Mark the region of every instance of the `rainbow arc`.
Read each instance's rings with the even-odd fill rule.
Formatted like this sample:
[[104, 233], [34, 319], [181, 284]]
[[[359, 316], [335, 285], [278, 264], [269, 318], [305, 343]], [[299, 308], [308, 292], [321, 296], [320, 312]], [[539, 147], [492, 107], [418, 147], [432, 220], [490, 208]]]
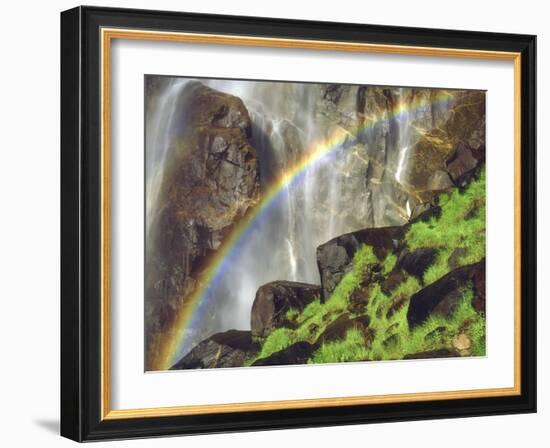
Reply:
[[266, 188], [259, 203], [235, 226], [215, 253], [208, 266], [201, 274], [197, 281], [198, 286], [193, 293], [184, 299], [182, 306], [178, 309], [170, 329], [163, 337], [159, 354], [153, 363], [154, 370], [167, 370], [177, 361], [176, 357], [185, 341], [185, 331], [199, 321], [209, 302], [215, 296], [215, 292], [220, 285], [225, 274], [232, 265], [247, 242], [250, 235], [267, 217], [275, 205], [284, 198], [289, 189], [294, 189], [304, 181], [308, 172], [315, 170], [335, 157], [340, 149], [344, 149], [363, 139], [376, 127], [393, 120], [403, 120], [405, 114], [417, 113], [436, 103], [449, 104], [453, 99], [451, 94], [443, 91], [429, 101], [423, 99], [407, 104], [399, 104], [392, 112], [380, 117], [369, 116], [363, 125], [351, 130], [336, 128], [329, 137], [312, 145], [304, 157], [291, 167], [287, 169]]

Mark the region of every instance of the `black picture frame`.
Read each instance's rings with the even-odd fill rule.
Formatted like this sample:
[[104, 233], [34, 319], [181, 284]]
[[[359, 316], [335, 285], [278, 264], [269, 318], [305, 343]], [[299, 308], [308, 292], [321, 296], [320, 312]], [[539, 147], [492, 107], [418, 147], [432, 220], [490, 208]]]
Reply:
[[[305, 427], [536, 412], [536, 60], [536, 36], [526, 35], [291, 20], [91, 7], [78, 7], [61, 13], [61, 361], [61, 435], [79, 441]], [[521, 135], [521, 253], [521, 303], [520, 307], [521, 337], [520, 374], [521, 394], [513, 396], [438, 400], [398, 403], [317, 407], [310, 408], [132, 418], [102, 419], [101, 332], [101, 162], [100, 141], [101, 135], [100, 30], [105, 27], [293, 39], [383, 44], [521, 53]]]

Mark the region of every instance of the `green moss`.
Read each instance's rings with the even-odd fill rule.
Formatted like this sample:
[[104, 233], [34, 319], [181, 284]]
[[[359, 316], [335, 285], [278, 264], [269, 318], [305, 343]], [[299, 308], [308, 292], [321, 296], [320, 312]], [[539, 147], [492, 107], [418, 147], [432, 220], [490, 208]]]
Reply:
[[296, 331], [296, 341], [305, 341], [314, 342], [327, 326], [346, 310], [349, 304], [349, 298], [352, 293], [361, 286], [361, 283], [366, 273], [379, 261], [373, 251], [372, 247], [364, 245], [354, 254], [353, 265], [353, 269], [344, 276], [331, 295], [327, 299], [323, 305], [317, 300], [309, 304], [298, 319], [301, 324]]
[[313, 364], [326, 363], [331, 363], [355, 361], [361, 361], [367, 359], [368, 352], [365, 339], [361, 331], [354, 328], [352, 328], [347, 331], [345, 338], [341, 340], [323, 344], [313, 355], [308, 362]]
[[293, 333], [291, 329], [286, 328], [282, 327], [274, 330], [265, 340], [262, 346], [262, 348], [257, 358], [264, 358], [276, 352], [280, 351], [289, 346], [293, 343]]
[[[471, 342], [470, 349], [462, 353], [480, 356], [485, 354], [485, 317], [472, 307], [473, 292], [471, 285], [464, 285], [458, 305], [450, 318], [435, 315], [413, 329], [409, 328], [407, 316], [410, 297], [426, 285], [434, 282], [450, 271], [449, 259], [452, 255], [453, 267], [462, 266], [480, 261], [485, 255], [485, 170], [478, 179], [474, 181], [463, 191], [456, 190], [440, 196], [438, 202], [441, 208], [441, 215], [424, 222], [416, 222], [411, 225], [405, 237], [405, 242], [410, 250], [426, 247], [437, 249], [437, 256], [434, 262], [426, 271], [421, 282], [413, 276], [407, 276], [389, 295], [382, 292], [380, 276], [384, 278], [394, 270], [397, 259], [396, 254], [390, 253], [383, 260], [379, 260], [371, 247], [363, 245], [355, 254], [351, 271], [347, 273], [324, 303], [318, 298], [313, 301], [302, 311], [291, 309], [284, 316], [296, 325], [295, 329], [281, 328], [274, 330], [263, 342], [261, 350], [256, 358], [249, 360], [248, 364], [285, 348], [298, 341], [316, 342], [318, 338], [333, 321], [344, 314], [358, 316], [363, 314], [369, 317], [369, 329], [373, 335], [367, 343], [362, 332], [354, 328], [350, 329], [342, 340], [324, 344], [311, 356], [310, 363], [327, 363], [348, 361], [401, 359], [408, 354], [453, 347], [453, 341], [460, 334], [466, 334]], [[369, 298], [364, 309], [350, 308], [350, 296], [359, 289], [363, 290], [362, 295]], [[374, 266], [378, 267], [374, 277]]]
[[468, 334], [472, 342], [471, 354], [474, 356], [485, 356], [486, 352], [486, 323], [484, 318], [475, 318], [473, 322], [472, 321], [468, 327], [467, 334]]
[[424, 274], [423, 279], [424, 284], [430, 284], [442, 277], [450, 271], [448, 264], [448, 259], [450, 255], [448, 250], [444, 250], [439, 252], [434, 263], [429, 267]]
[[[375, 332], [375, 337], [370, 347], [367, 358], [382, 360], [401, 359], [406, 355], [420, 352], [445, 348], [452, 348], [453, 339], [460, 333], [464, 331], [469, 337], [472, 342], [471, 355], [479, 356], [485, 354], [485, 320], [472, 306], [473, 293], [471, 287], [465, 287], [462, 292], [462, 296], [453, 315], [449, 319], [438, 315], [432, 316], [422, 324], [410, 331], [406, 316], [408, 307], [404, 307], [389, 319], [385, 318], [376, 319], [371, 326]], [[443, 334], [437, 338], [428, 338], [429, 335], [444, 328]], [[462, 328], [465, 322], [469, 322], [467, 329]]]
[[394, 298], [401, 296], [406, 296], [408, 299], [413, 294], [419, 290], [420, 290], [421, 286], [418, 280], [414, 277], [410, 276], [402, 283], [392, 292], [391, 297]]
[[306, 307], [299, 316], [298, 316], [296, 320], [301, 323], [311, 318], [319, 313], [322, 307], [321, 303], [320, 302], [320, 298], [316, 298], [316, 299], [307, 305]]
[[295, 320], [299, 317], [300, 313], [300, 311], [296, 309], [292, 308], [290, 308], [285, 314], [285, 319], [289, 321], [293, 321]]
[[454, 260], [460, 267], [480, 261], [485, 255], [485, 169], [483, 169], [478, 180], [473, 181], [465, 191], [457, 190], [440, 195], [438, 202], [441, 209], [441, 216], [432, 218], [426, 222], [417, 222], [412, 224], [406, 236], [406, 242], [411, 250], [425, 247], [438, 248], [439, 252], [435, 262], [426, 272], [423, 279], [425, 284], [430, 284], [450, 271], [449, 259], [456, 249], [462, 249], [466, 254]]
[[302, 341], [315, 342], [317, 338], [326, 328], [330, 323], [347, 310], [350, 294], [359, 287], [365, 273], [375, 264], [379, 262], [371, 247], [363, 245], [354, 255], [352, 271], [345, 275], [326, 302], [322, 305], [319, 298], [308, 304], [304, 310], [296, 316], [296, 310], [288, 310], [286, 318], [299, 324], [297, 329], [280, 328], [273, 331], [264, 341], [260, 353], [255, 358], [248, 361], [248, 366], [257, 359], [266, 357], [277, 351], [282, 350], [295, 342]]
[[397, 260], [397, 256], [395, 254], [391, 253], [386, 256], [386, 257], [382, 263], [382, 273], [385, 275], [389, 274], [393, 269], [395, 266]]
[[364, 245], [354, 254], [353, 263], [353, 271], [357, 273], [364, 273], [370, 266], [379, 262], [377, 256], [375, 255], [372, 247]]

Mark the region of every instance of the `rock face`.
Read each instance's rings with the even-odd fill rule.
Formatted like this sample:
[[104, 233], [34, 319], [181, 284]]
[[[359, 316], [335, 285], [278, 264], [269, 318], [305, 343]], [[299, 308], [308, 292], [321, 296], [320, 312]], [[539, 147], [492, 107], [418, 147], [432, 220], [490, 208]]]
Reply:
[[405, 271], [411, 275], [421, 279], [428, 267], [435, 261], [437, 254], [437, 249], [429, 248], [420, 248], [412, 252], [406, 249], [401, 252], [396, 263], [396, 269]]
[[478, 150], [477, 151], [471, 148], [465, 143], [461, 142], [457, 147], [454, 153], [447, 161], [447, 170], [453, 181], [457, 186], [462, 187], [470, 180], [471, 176], [475, 173], [478, 166], [480, 166], [480, 161], [484, 161], [484, 151]]
[[409, 325], [412, 328], [422, 323], [431, 315], [441, 315], [446, 317], [450, 317], [458, 304], [462, 297], [461, 289], [471, 281], [474, 291], [473, 305], [479, 310], [484, 310], [485, 304], [485, 258], [477, 263], [455, 269], [439, 279], [411, 296], [407, 317]]
[[411, 147], [409, 171], [407, 182], [416, 190], [419, 195], [426, 197], [433, 197], [434, 193], [448, 188], [454, 185], [460, 186], [463, 176], [475, 169], [484, 160], [485, 148], [485, 98], [483, 92], [473, 91], [464, 91], [454, 96], [452, 107], [448, 110], [447, 114], [440, 124], [432, 128], [426, 127], [420, 134], [418, 141]]
[[252, 335], [256, 337], [266, 337], [273, 329], [284, 325], [286, 319], [285, 314], [291, 309], [301, 311], [311, 302], [316, 298], [320, 296], [320, 286], [303, 283], [284, 281], [275, 281], [262, 286], [258, 290], [252, 307], [251, 316], [251, 323]]
[[[343, 190], [342, 209], [337, 210], [338, 215], [362, 222], [361, 227], [381, 227], [404, 224], [411, 216], [410, 210], [429, 202], [441, 191], [464, 184], [465, 176], [470, 176], [485, 158], [485, 97], [482, 91], [439, 91], [417, 88], [383, 88], [367, 86], [329, 85], [323, 87], [317, 106], [317, 118], [329, 129], [334, 128], [335, 124], [353, 133], [358, 129], [366, 129], [349, 149], [350, 156], [342, 170], [351, 174], [346, 180], [346, 186]], [[351, 202], [356, 203], [351, 213], [346, 205]], [[399, 172], [400, 160], [407, 168]]]
[[218, 247], [229, 230], [256, 202], [260, 193], [259, 176], [259, 163], [255, 149], [249, 143], [251, 121], [245, 106], [239, 98], [216, 91], [198, 83], [192, 83], [184, 89], [178, 102], [181, 112], [175, 118], [179, 124], [177, 133], [167, 153], [167, 159], [158, 195], [154, 203], [156, 207], [148, 223], [149, 232], [146, 244], [145, 312], [146, 316], [146, 369], [152, 368], [159, 353], [160, 336], [167, 331], [182, 300], [194, 290], [196, 280], [207, 259]]
[[242, 366], [246, 359], [255, 355], [259, 349], [259, 344], [253, 341], [251, 335], [250, 331], [229, 330], [229, 331], [216, 334], [201, 342], [171, 368], [171, 370], [190, 369], [217, 368]]
[[397, 246], [407, 230], [407, 226], [396, 226], [392, 227], [365, 229], [340, 236], [318, 247], [317, 252], [317, 259], [321, 280], [321, 297], [322, 301], [326, 300], [333, 291], [345, 274], [351, 270], [354, 253], [364, 244], [372, 246], [376, 255], [381, 259], [385, 257], [387, 253], [395, 250]]

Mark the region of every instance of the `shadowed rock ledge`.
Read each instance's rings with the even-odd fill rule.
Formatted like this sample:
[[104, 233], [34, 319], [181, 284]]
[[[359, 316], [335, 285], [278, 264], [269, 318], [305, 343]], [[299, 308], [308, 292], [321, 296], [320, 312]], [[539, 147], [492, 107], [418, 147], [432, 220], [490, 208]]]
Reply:
[[321, 286], [304, 283], [285, 281], [275, 281], [262, 286], [258, 290], [252, 307], [251, 316], [251, 323], [252, 335], [256, 337], [266, 337], [274, 328], [282, 326], [286, 323], [285, 313], [291, 309], [301, 311], [311, 302], [320, 295]]
[[171, 368], [171, 370], [233, 367], [242, 366], [246, 359], [256, 354], [260, 347], [258, 343], [253, 341], [251, 335], [250, 331], [230, 330], [226, 332], [216, 334], [201, 342]]

